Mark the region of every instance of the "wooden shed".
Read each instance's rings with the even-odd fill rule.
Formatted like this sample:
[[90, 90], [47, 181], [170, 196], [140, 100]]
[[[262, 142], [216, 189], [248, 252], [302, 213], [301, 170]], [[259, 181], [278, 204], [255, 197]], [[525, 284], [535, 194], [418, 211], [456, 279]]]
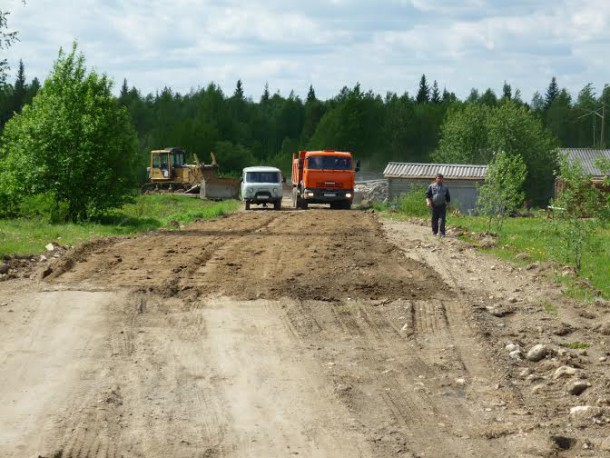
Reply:
[[[487, 165], [451, 164], [421, 163], [411, 163], [389, 162], [384, 171], [384, 176], [388, 181], [388, 192], [390, 200], [396, 199], [402, 194], [409, 192], [415, 186], [427, 186], [434, 181], [437, 173], [442, 173], [444, 177], [444, 182], [448, 187], [450, 192], [452, 205], [463, 213], [470, 213], [475, 209], [478, 196], [478, 187], [483, 184], [487, 169]], [[424, 205], [424, 198], [422, 194], [422, 205]]]

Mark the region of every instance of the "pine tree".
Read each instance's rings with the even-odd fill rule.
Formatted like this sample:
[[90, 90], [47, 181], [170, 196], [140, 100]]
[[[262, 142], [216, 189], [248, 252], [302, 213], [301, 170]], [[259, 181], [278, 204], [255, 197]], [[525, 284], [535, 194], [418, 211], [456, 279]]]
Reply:
[[425, 74], [423, 74], [420, 80], [418, 94], [417, 92], [416, 100], [418, 104], [427, 103], [430, 101], [430, 89], [427, 83]]
[[479, 99], [479, 103], [481, 103], [492, 107], [497, 105], [498, 100], [496, 95], [494, 91], [490, 88], [488, 88]]
[[442, 102], [443, 104], [447, 104], [452, 103], [457, 101], [457, 97], [454, 92], [450, 92], [445, 88], [444, 88], [442, 96]]
[[124, 78], [123, 83], [121, 87], [119, 99], [123, 99], [127, 97], [129, 92], [129, 88], [128, 85], [127, 80], [128, 79]]
[[544, 107], [544, 100], [541, 95], [538, 91], [536, 91], [533, 96], [531, 104], [532, 109], [535, 111], [542, 111]]
[[477, 89], [473, 88], [472, 88], [470, 93], [467, 99], [465, 100], [469, 103], [475, 103], [479, 101], [480, 97], [479, 91]]
[[560, 91], [555, 77], [553, 77], [545, 95], [544, 104], [544, 109], [549, 109], [551, 105], [559, 95]]
[[314, 89], [312, 85], [310, 85], [307, 96], [306, 100], [306, 104], [308, 102], [312, 102], [317, 100], [316, 95]]
[[17, 113], [21, 111], [26, 102], [27, 94], [26, 90], [27, 88], [23, 61], [21, 59], [19, 63], [19, 68], [16, 81], [14, 86], [12, 108], [13, 112]]
[[440, 92], [438, 86], [438, 84], [436, 80], [434, 80], [433, 85], [432, 91], [431, 102], [437, 104], [441, 102]]
[[512, 98], [512, 89], [510, 85], [505, 81], [504, 80], [503, 90], [503, 94], [502, 98], [506, 100], [511, 100]]
[[269, 86], [267, 81], [265, 84], [264, 91], [261, 97], [261, 103], [265, 103], [269, 101], [270, 97]]
[[244, 100], [244, 94], [243, 87], [241, 79], [239, 79], [236, 84], [236, 86], [233, 97], [236, 99], [240, 100]]

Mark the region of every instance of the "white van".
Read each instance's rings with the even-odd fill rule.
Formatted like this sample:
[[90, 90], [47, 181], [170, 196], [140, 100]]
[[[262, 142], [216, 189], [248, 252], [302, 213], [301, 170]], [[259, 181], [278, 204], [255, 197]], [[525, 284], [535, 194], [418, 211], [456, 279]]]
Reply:
[[275, 210], [281, 209], [282, 193], [282, 186], [283, 180], [281, 172], [278, 168], [265, 166], [257, 166], [253, 167], [247, 167], [243, 169], [241, 188], [242, 199], [245, 203], [245, 209], [249, 210], [251, 204], [273, 204]]

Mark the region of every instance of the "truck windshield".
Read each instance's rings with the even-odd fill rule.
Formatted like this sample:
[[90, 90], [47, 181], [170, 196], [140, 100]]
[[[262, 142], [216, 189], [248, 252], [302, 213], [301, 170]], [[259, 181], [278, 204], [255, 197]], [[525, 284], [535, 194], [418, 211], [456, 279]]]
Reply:
[[308, 169], [344, 170], [351, 170], [352, 166], [350, 158], [333, 156], [310, 156], [308, 162]]
[[280, 172], [246, 172], [246, 183], [280, 183]]

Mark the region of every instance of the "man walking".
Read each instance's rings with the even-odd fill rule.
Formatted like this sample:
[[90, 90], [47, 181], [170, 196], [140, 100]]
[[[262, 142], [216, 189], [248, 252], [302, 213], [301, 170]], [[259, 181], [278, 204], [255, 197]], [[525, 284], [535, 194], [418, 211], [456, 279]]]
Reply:
[[446, 185], [443, 184], [443, 174], [439, 173], [435, 177], [435, 182], [429, 185], [426, 192], [426, 204], [431, 209], [432, 221], [432, 229], [433, 235], [443, 237], [445, 236], [446, 222], [446, 215], [447, 205], [450, 201], [450, 195], [449, 190]]

